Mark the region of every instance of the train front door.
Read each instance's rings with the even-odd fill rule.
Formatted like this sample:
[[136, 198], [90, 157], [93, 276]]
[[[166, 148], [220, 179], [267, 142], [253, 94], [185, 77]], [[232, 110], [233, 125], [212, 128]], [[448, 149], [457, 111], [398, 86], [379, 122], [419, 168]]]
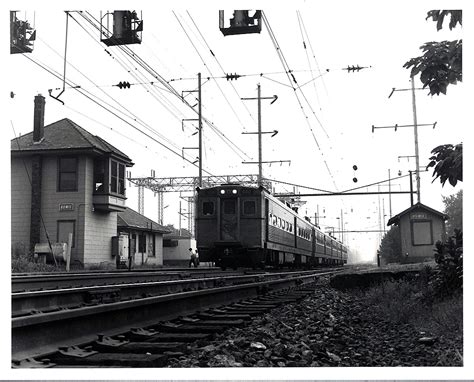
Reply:
[[238, 241], [238, 209], [237, 198], [222, 198], [221, 201], [220, 212], [221, 210], [220, 233], [220, 240], [225, 241]]

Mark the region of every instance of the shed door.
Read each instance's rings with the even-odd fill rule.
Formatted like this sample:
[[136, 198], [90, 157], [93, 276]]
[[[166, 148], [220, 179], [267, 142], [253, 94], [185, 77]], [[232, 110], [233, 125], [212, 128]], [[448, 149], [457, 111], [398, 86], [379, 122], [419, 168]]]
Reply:
[[230, 199], [222, 198], [221, 201], [220, 212], [221, 210], [220, 239], [224, 241], [238, 241], [238, 223], [237, 198], [228, 198]]

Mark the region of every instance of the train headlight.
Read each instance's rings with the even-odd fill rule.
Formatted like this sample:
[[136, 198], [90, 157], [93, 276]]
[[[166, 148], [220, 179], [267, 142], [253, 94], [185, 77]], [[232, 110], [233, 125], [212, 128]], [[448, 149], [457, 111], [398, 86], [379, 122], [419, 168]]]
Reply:
[[232, 192], [233, 194], [237, 194], [237, 190], [235, 189], [233, 189]]
[[221, 189], [220, 192], [221, 194], [225, 194], [225, 190]]

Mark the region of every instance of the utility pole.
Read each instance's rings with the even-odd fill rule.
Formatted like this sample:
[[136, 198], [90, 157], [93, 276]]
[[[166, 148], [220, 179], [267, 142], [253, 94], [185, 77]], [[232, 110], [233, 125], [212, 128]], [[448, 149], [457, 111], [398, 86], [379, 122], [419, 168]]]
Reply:
[[203, 156], [202, 155], [202, 104], [201, 77], [201, 73], [198, 73], [198, 119], [199, 141], [199, 155], [198, 153], [199, 159], [199, 179], [198, 186], [202, 188], [202, 160]]
[[376, 127], [372, 124], [372, 133], [375, 129], [384, 128], [394, 128], [396, 132], [398, 127], [413, 127], [414, 129], [415, 150], [416, 166], [416, 177], [417, 191], [416, 189], [417, 197], [417, 202], [419, 203], [421, 199], [420, 184], [419, 156], [418, 137], [418, 126], [433, 126], [433, 130], [438, 122], [430, 124], [418, 124], [417, 121], [416, 105], [415, 90], [422, 90], [422, 88], [414, 88], [414, 76], [411, 76], [411, 87], [408, 89], [399, 89], [393, 88], [388, 98], [392, 96], [395, 91], [411, 91], [412, 93], [413, 125], [400, 125], [396, 124], [393, 126], [384, 126]]
[[417, 116], [416, 109], [415, 89], [414, 86], [414, 76], [411, 76], [412, 103], [413, 111], [413, 117], [415, 146], [416, 168], [416, 172], [417, 194], [417, 202], [420, 203], [420, 182], [419, 159], [418, 136]]
[[[201, 73], [198, 73], [198, 90], [189, 90], [181, 92], [183, 93], [189, 93], [198, 92], [198, 120], [197, 118], [198, 124], [198, 147], [183, 147], [182, 149], [198, 149], [198, 157], [197, 159], [199, 163], [198, 166], [199, 170], [198, 181], [198, 186], [202, 188], [202, 127], [202, 92]], [[182, 126], [184, 131], [184, 121], [196, 121], [196, 119], [190, 118], [182, 120]], [[184, 150], [183, 152], [183, 159], [184, 157]], [[182, 96], [183, 100], [184, 98], [183, 94]]]
[[392, 216], [392, 212], [391, 195], [391, 178], [390, 169], [388, 169], [389, 185], [389, 209], [390, 219]]
[[259, 83], [257, 86], [257, 98], [253, 97], [241, 98], [243, 100], [257, 100], [258, 114], [258, 128], [257, 132], [244, 132], [241, 134], [258, 134], [258, 162], [241, 162], [244, 164], [253, 164], [258, 163], [258, 185], [262, 187], [262, 180], [263, 176], [262, 171], [262, 163], [277, 163], [290, 162], [289, 160], [269, 161], [262, 161], [262, 134], [272, 134], [271, 137], [274, 137], [278, 132], [277, 130], [265, 132], [262, 132], [261, 109], [261, 99], [270, 99], [274, 100], [269, 104], [273, 104], [278, 98], [277, 94], [271, 97], [261, 97], [261, 87]]
[[262, 178], [262, 139], [261, 134], [262, 136], [261, 125], [261, 88], [259, 83], [257, 87], [258, 109], [258, 163], [259, 161], [258, 168], [258, 182], [259, 186], [261, 186]]
[[343, 211], [341, 208], [341, 241], [343, 244], [344, 240], [344, 228], [343, 215]]
[[[420, 202], [420, 178], [419, 161], [418, 138], [418, 132], [417, 128], [420, 126], [432, 126], [434, 130], [436, 126], [437, 122], [432, 123], [428, 124], [418, 124], [416, 120], [416, 108], [414, 105], [414, 124], [402, 125], [397, 124], [389, 126], [376, 126], [372, 125], [372, 133], [377, 129], [383, 129], [390, 128], [388, 129], [394, 128], [395, 132], [399, 127], [414, 127], [415, 131], [415, 146], [416, 168], [417, 192], [417, 201]], [[407, 90], [405, 89], [399, 89], [402, 90]]]

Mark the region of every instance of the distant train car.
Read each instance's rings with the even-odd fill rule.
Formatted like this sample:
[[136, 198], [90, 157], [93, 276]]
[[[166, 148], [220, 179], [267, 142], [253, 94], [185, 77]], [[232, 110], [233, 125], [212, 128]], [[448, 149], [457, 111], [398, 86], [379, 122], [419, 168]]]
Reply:
[[313, 266], [321, 264], [332, 265], [347, 263], [347, 249], [339, 242], [320, 231], [317, 227], [301, 217], [288, 206], [273, 196], [263, 187], [257, 188], [231, 184], [216, 187], [197, 189], [195, 227], [198, 252], [201, 262], [212, 262], [223, 268], [278, 266]]

